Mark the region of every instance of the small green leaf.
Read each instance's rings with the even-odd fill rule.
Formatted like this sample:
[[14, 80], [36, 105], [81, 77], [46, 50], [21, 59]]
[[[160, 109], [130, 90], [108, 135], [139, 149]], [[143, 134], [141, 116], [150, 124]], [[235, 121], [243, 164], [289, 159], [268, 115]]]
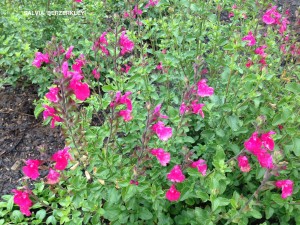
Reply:
[[275, 211], [272, 207], [268, 206], [265, 211], [266, 216], [266, 220], [267, 219], [271, 218], [274, 213], [274, 211]]
[[20, 210], [14, 210], [11, 215], [10, 217], [12, 221], [18, 223], [22, 221], [24, 217], [22, 213], [21, 214]]
[[220, 206], [225, 206], [229, 204], [230, 204], [230, 200], [226, 198], [220, 197], [212, 201], [212, 211], [214, 211]]
[[36, 106], [34, 110], [34, 114], [35, 118], [38, 118], [39, 114], [43, 112], [45, 108], [43, 107], [42, 103], [40, 103], [37, 105]]
[[152, 214], [147, 208], [143, 207], [142, 207], [139, 212], [139, 217], [143, 220], [150, 220], [153, 216]]
[[293, 82], [289, 82], [291, 83], [286, 84], [285, 89], [286, 87], [286, 90], [290, 91], [296, 94], [300, 93], [300, 84]]
[[43, 209], [39, 210], [36, 214], [36, 218], [42, 221], [45, 217], [46, 215], [46, 211]]
[[239, 125], [239, 120], [237, 116], [233, 115], [233, 116], [226, 117], [225, 119], [227, 123], [233, 131], [237, 131], [240, 126]]
[[49, 224], [56, 225], [57, 221], [53, 215], [52, 215], [48, 217], [46, 221], [46, 224]]

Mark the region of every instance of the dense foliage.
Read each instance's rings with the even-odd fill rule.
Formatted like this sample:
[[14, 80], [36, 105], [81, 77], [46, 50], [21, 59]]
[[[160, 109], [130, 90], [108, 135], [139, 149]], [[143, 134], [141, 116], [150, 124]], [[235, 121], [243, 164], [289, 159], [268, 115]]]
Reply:
[[[236, 224], [294, 224], [300, 222], [299, 212], [299, 172], [300, 140], [299, 136], [300, 74], [299, 66], [300, 44], [293, 27], [300, 21], [289, 21], [290, 13], [284, 6], [276, 7], [269, 1], [194, 1], [190, 0], [110, 1], [97, 1], [87, 0], [69, 1], [49, 0], [47, 4], [37, 1], [3, 4], [6, 10], [1, 27], [4, 46], [0, 48], [0, 64], [5, 73], [4, 82], [15, 82], [26, 75], [28, 82], [39, 84], [41, 96], [45, 94], [37, 104], [35, 112], [36, 116], [43, 112], [45, 122], [53, 126], [60, 126], [66, 141], [66, 147], [45, 160], [29, 158], [23, 168], [24, 186], [12, 191], [14, 195], [2, 196], [3, 200], [0, 204], [0, 224]], [[72, 16], [46, 15], [55, 11], [84, 11], [83, 15]], [[45, 12], [44, 16], [29, 15], [29, 11]], [[48, 171], [44, 178], [39, 174], [42, 170]]]

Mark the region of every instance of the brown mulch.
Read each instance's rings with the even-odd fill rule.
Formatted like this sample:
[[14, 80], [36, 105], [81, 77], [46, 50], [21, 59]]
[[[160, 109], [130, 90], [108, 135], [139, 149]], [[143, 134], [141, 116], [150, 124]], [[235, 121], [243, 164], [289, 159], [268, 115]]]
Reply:
[[[54, 152], [64, 147], [64, 141], [61, 137], [59, 128], [51, 129], [50, 126], [45, 126], [42, 124], [43, 120], [41, 114], [38, 119], [35, 119], [33, 101], [39, 98], [38, 97], [35, 86], [23, 89], [21, 86], [14, 88], [10, 86], [6, 86], [0, 90], [0, 171], [0, 196], [11, 193], [11, 190], [21, 185], [20, 179], [24, 176], [22, 172], [22, 168], [25, 164], [23, 163], [28, 159], [40, 159], [49, 156]], [[45, 154], [42, 154], [38, 149], [45, 148]]]

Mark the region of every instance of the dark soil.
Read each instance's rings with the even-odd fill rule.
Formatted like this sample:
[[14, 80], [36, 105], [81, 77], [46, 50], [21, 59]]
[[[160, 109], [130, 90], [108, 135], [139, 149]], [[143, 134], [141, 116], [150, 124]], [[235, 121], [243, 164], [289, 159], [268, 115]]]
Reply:
[[[64, 147], [64, 142], [61, 137], [59, 128], [51, 129], [50, 126], [46, 126], [42, 125], [43, 120], [41, 114], [38, 119], [35, 119], [33, 101], [38, 99], [37, 93], [35, 87], [24, 88], [18, 87], [14, 88], [10, 86], [0, 89], [0, 196], [11, 193], [11, 190], [21, 185], [20, 179], [23, 177], [22, 168], [25, 164], [24, 161], [28, 159], [41, 159]], [[45, 155], [40, 153], [38, 149], [45, 148]]]

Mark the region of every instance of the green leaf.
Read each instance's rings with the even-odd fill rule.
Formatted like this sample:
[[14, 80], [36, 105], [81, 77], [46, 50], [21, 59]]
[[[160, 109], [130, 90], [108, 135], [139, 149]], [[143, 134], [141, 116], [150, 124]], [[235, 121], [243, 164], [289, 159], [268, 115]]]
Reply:
[[237, 131], [240, 126], [239, 125], [239, 120], [237, 116], [233, 115], [231, 116], [225, 118], [225, 119], [227, 123], [233, 131]]
[[43, 107], [42, 103], [40, 103], [37, 105], [36, 106], [34, 110], [34, 114], [35, 118], [38, 118], [39, 114], [43, 112], [45, 108]]
[[114, 86], [110, 85], [104, 85], [102, 88], [103, 91], [106, 92], [117, 90], [116, 89]]
[[290, 117], [292, 114], [290, 110], [286, 107], [282, 110], [282, 113], [277, 113], [275, 117], [273, 119], [272, 124], [273, 126], [277, 126], [277, 125], [285, 123]]
[[212, 211], [214, 211], [220, 206], [225, 206], [229, 204], [230, 204], [230, 200], [226, 198], [220, 197], [212, 201]]
[[49, 224], [56, 225], [57, 221], [53, 215], [52, 215], [48, 217], [46, 221], [46, 224]]
[[265, 211], [266, 216], [266, 220], [267, 219], [271, 218], [275, 211], [272, 207], [268, 206]]
[[150, 220], [153, 216], [151, 212], [145, 207], [141, 207], [140, 211], [139, 212], [139, 218], [141, 218], [143, 220]]
[[24, 217], [22, 213], [21, 214], [20, 210], [14, 210], [11, 215], [10, 217], [12, 221], [18, 223], [22, 221]]
[[36, 218], [42, 221], [45, 217], [46, 215], [46, 211], [43, 209], [39, 210], [36, 214]]
[[0, 219], [0, 225], [3, 225], [5, 221], [4, 219]]
[[14, 203], [13, 200], [14, 196], [10, 196], [9, 200], [8, 198], [7, 206], [7, 210], [11, 211], [13, 207]]
[[285, 89], [286, 87], [286, 90], [290, 91], [296, 94], [300, 93], [300, 84], [293, 82], [289, 82], [291, 83], [286, 84]]

